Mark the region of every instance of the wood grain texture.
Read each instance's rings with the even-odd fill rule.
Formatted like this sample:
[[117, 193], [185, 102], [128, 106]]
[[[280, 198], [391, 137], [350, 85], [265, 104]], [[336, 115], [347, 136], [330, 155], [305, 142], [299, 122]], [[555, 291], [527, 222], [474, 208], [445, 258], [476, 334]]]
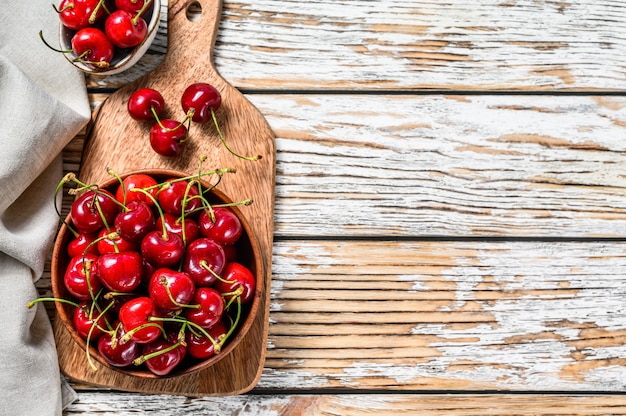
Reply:
[[[237, 170], [220, 181], [218, 188], [234, 201], [240, 201], [250, 198], [254, 201], [244, 212], [258, 241], [263, 258], [263, 279], [256, 283], [262, 286], [263, 295], [255, 321], [240, 345], [227, 357], [199, 374], [172, 380], [159, 379], [144, 381], [101, 367], [96, 373], [90, 369], [84, 359], [84, 352], [67, 339], [67, 334], [60, 325], [56, 325], [56, 341], [60, 346], [59, 361], [62, 372], [72, 379], [124, 390], [152, 392], [173, 392], [190, 395], [237, 394], [251, 389], [260, 376], [264, 361], [269, 309], [269, 288], [271, 276], [271, 250], [273, 238], [273, 224], [272, 217], [274, 201], [275, 154], [274, 136], [264, 117], [249, 101], [218, 74], [212, 64], [213, 47], [220, 15], [221, 1], [195, 1], [169, 1], [168, 52], [162, 63], [152, 72], [110, 95], [97, 109], [85, 143], [79, 176], [85, 183], [101, 183], [106, 180], [108, 167], [119, 173], [140, 169], [166, 168], [192, 174], [197, 173], [200, 159], [206, 156], [205, 169], [230, 168]], [[151, 87], [160, 91], [167, 103], [166, 112], [184, 117], [179, 101], [184, 89], [191, 82], [209, 82], [221, 92], [222, 105], [216, 114], [226, 139], [235, 141], [232, 147], [243, 154], [263, 157], [257, 161], [248, 161], [232, 155], [221, 145], [214, 125], [193, 125], [185, 151], [180, 157], [167, 159], [160, 156], [150, 148], [148, 137], [149, 126], [135, 121], [127, 113], [127, 100], [132, 92], [143, 87]], [[191, 21], [186, 13], [191, 4], [201, 5], [202, 13]]]
[[533, 415], [538, 416], [601, 416], [626, 414], [626, 400], [623, 396], [597, 395], [586, 397], [566, 395], [548, 395], [532, 394], [524, 395], [488, 394], [479, 396], [463, 394], [422, 395], [410, 394], [399, 395], [387, 394], [359, 395], [354, 394], [336, 395], [250, 395], [217, 399], [213, 398], [189, 399], [183, 397], [143, 396], [104, 392], [81, 392], [81, 400], [75, 403], [65, 412], [65, 416], [74, 416], [104, 412], [121, 416], [132, 416], [143, 413], [157, 416], [242, 414], [272, 416], [326, 416], [347, 415], [362, 416], [386, 414], [407, 415], [493, 416]]
[[[216, 46], [215, 61], [221, 73], [235, 86], [246, 89], [329, 90], [479, 90], [502, 91], [517, 90], [552, 91], [625, 90], [626, 44], [626, 15], [622, 12], [626, 4], [623, 0], [585, 1], [488, 0], [479, 2], [460, 0], [442, 2], [422, 1], [379, 1], [305, 2], [293, 0], [224, 1], [223, 17]], [[119, 85], [115, 79], [111, 85]]]

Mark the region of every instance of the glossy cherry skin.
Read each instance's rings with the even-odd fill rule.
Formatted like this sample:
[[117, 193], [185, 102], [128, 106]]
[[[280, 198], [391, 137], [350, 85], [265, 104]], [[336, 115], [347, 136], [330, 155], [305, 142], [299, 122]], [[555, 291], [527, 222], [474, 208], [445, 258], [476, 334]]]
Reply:
[[197, 286], [211, 286], [216, 279], [216, 275], [220, 275], [226, 263], [226, 256], [222, 246], [213, 240], [208, 238], [199, 238], [188, 245], [183, 263], [183, 270], [189, 274]]
[[226, 207], [217, 207], [213, 208], [215, 220], [213, 222], [209, 210], [203, 210], [200, 214], [198, 221], [201, 235], [205, 237], [210, 238], [222, 244], [233, 244], [237, 242], [243, 233], [243, 227], [239, 219], [232, 210]]
[[[186, 349], [181, 343], [179, 346], [171, 350], [159, 354], [145, 361], [146, 367], [154, 374], [162, 376], [169, 374], [177, 367], [186, 355]], [[170, 339], [158, 339], [144, 346], [143, 345], [142, 354], [143, 356], [165, 350], [178, 342]]]
[[150, 206], [143, 202], [135, 200], [127, 203], [126, 209], [118, 214], [114, 223], [116, 231], [123, 239], [132, 243], [140, 243], [145, 236], [151, 231], [154, 230], [156, 221], [154, 214]]
[[104, 227], [98, 234], [99, 239], [97, 243], [98, 252], [101, 254], [119, 252], [134, 251], [138, 251], [138, 245], [124, 239], [119, 235], [112, 239], [105, 236], [112, 234]]
[[155, 228], [162, 229], [164, 223], [168, 233], [174, 233], [180, 235], [183, 239], [186, 245], [188, 245], [199, 237], [199, 228], [197, 222], [188, 217], [182, 218], [166, 212], [163, 216], [158, 218], [156, 222]]
[[191, 184], [187, 181], [183, 180], [167, 180], [167, 185], [163, 186], [158, 195], [158, 201], [163, 211], [179, 217], [183, 214], [183, 205], [185, 214], [200, 208], [203, 202], [198, 198], [199, 194], [198, 187]]
[[[142, 344], [150, 343], [160, 337], [163, 329], [161, 323], [157, 321], [150, 321], [149, 318], [159, 316], [154, 302], [149, 297], [141, 296], [132, 299], [128, 301], [121, 307], [118, 315], [123, 327], [124, 331], [128, 333], [133, 331], [131, 340], [137, 343]], [[135, 328], [142, 328], [135, 331]]]
[[122, 344], [120, 340], [124, 335], [125, 333], [122, 326], [120, 326], [115, 333], [105, 333], [99, 338], [97, 346], [99, 352], [106, 362], [115, 367], [126, 367], [131, 365], [135, 359], [141, 355], [141, 345], [131, 340], [130, 340]]
[[220, 292], [208, 287], [200, 287], [195, 291], [194, 296], [191, 302], [194, 305], [199, 305], [199, 308], [185, 308], [185, 317], [190, 321], [206, 329], [210, 328], [216, 324], [221, 320], [225, 306], [225, 302]]
[[126, 293], [134, 291], [138, 287], [142, 280], [143, 272], [143, 259], [137, 252], [127, 251], [129, 252], [111, 253], [101, 254], [98, 259], [98, 266], [99, 278], [103, 285], [109, 290], [115, 292], [122, 292]]
[[115, 0], [115, 6], [117, 9], [126, 10], [132, 12], [136, 12], [140, 11], [143, 7], [145, 2], [144, 0]]
[[221, 293], [227, 293], [235, 291], [238, 287], [243, 287], [243, 292], [241, 295], [241, 300], [242, 304], [250, 302], [253, 298], [255, 294], [256, 280], [254, 276], [250, 270], [242, 264], [235, 262], [231, 262], [226, 264], [221, 276], [225, 282], [218, 280], [214, 283], [213, 287]]
[[122, 48], [131, 48], [139, 45], [145, 40], [147, 32], [147, 22], [141, 17], [135, 18], [136, 13], [132, 13], [126, 10], [116, 10], [111, 13], [105, 22], [105, 32], [110, 41], [116, 46]]
[[163, 97], [157, 90], [150, 88], [142, 88], [132, 93], [127, 104], [127, 109], [130, 116], [137, 121], [155, 121], [155, 114], [160, 117], [165, 107], [165, 102]]
[[159, 268], [153, 274], [149, 281], [148, 292], [149, 296], [157, 307], [163, 310], [169, 311], [178, 310], [183, 307], [179, 305], [188, 305], [193, 297], [195, 290], [195, 286], [192, 279], [186, 273], [166, 268]]
[[114, 55], [114, 49], [113, 45], [107, 37], [104, 32], [94, 27], [85, 27], [77, 32], [71, 39], [72, 48], [75, 55], [80, 58], [80, 61], [95, 68], [108, 68]]
[[141, 253], [147, 262], [156, 267], [169, 267], [178, 264], [184, 256], [185, 248], [182, 238], [178, 235], [173, 233], [164, 235], [163, 232], [155, 230], [148, 233], [141, 242]]
[[144, 202], [150, 206], [153, 206], [153, 202], [151, 198], [147, 196], [144, 192], [138, 191], [133, 191], [131, 190], [137, 188], [146, 190], [151, 197], [155, 197], [158, 191], [157, 182], [152, 176], [145, 174], [133, 174], [126, 177], [122, 180], [122, 184], [117, 188], [115, 196], [117, 201], [124, 205], [132, 201], [140, 201]]
[[70, 258], [78, 256], [81, 256], [87, 252], [95, 254], [98, 254], [97, 245], [93, 243], [97, 236], [95, 233], [79, 233], [76, 237], [69, 242], [67, 248], [67, 253]]
[[80, 300], [84, 300], [91, 299], [100, 289], [102, 285], [98, 277], [97, 262], [98, 256], [88, 253], [84, 256], [78, 256], [70, 259], [68, 266], [64, 274], [64, 286], [71, 295]]
[[149, 134], [150, 144], [155, 152], [165, 157], [174, 157], [180, 155], [184, 150], [188, 134], [188, 131], [186, 126], [175, 120], [171, 119], [162, 119], [161, 124], [155, 123], [150, 130]]
[[187, 113], [193, 110], [192, 121], [200, 123], [204, 123], [212, 119], [212, 111], [215, 112], [221, 106], [221, 96], [218, 90], [210, 84], [206, 83], [195, 83], [188, 86], [183, 93], [181, 99], [181, 103], [183, 110]]
[[97, 232], [104, 227], [105, 220], [107, 224], [112, 224], [120, 209], [112, 194], [104, 190], [95, 191], [91, 190], [79, 196], [71, 205], [70, 214], [72, 222], [79, 231], [85, 233], [92, 233]]
[[[104, 8], [100, 7], [94, 16], [94, 12], [99, 4], [99, 0], [62, 0], [58, 8], [59, 12], [59, 18], [62, 24], [69, 29], [77, 31], [91, 25], [101, 18], [104, 12]], [[90, 21], [93, 15], [93, 21]]]
[[107, 328], [107, 321], [108, 317], [107, 313], [103, 314], [96, 308], [92, 307], [92, 301], [82, 301], [79, 305], [81, 306], [74, 309], [73, 322], [74, 327], [82, 338], [86, 340], [89, 338], [89, 341], [96, 341], [104, 333], [103, 329]]
[[[196, 335], [190, 331], [186, 333], [187, 351], [189, 355], [197, 359], [206, 359], [214, 355], [215, 353], [214, 343], [210, 339], [203, 335]], [[222, 322], [219, 322], [207, 330], [208, 334], [219, 344], [228, 331], [226, 327]]]

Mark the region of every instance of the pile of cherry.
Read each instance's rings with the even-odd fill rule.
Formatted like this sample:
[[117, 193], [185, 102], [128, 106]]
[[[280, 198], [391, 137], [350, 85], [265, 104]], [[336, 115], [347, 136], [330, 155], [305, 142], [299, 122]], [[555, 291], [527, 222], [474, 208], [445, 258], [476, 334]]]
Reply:
[[63, 26], [73, 32], [71, 40], [72, 50], [58, 52], [75, 54], [75, 61], [82, 62], [94, 68], [105, 69], [109, 67], [117, 51], [122, 54], [126, 50], [138, 46], [146, 39], [148, 30], [147, 23], [144, 17], [151, 9], [153, 0], [117, 0], [113, 2], [109, 0], [62, 0], [56, 10]]
[[35, 299], [29, 306], [38, 301], [49, 300], [74, 305], [73, 326], [86, 342], [87, 359], [93, 368], [88, 346], [95, 346], [102, 358], [114, 367], [130, 367], [143, 366], [159, 376], [170, 374], [175, 368], [185, 368], [219, 353], [244, 320], [255, 293], [256, 281], [237, 243], [244, 232], [241, 221], [230, 207], [250, 204], [250, 200], [232, 203], [214, 202], [211, 187], [204, 188], [199, 181], [200, 176], [216, 175], [220, 178], [230, 169], [222, 169], [191, 176], [157, 181], [154, 176], [138, 173], [122, 178], [110, 171], [118, 180], [117, 189], [105, 189], [82, 183], [74, 174], [68, 174], [59, 185], [59, 190], [69, 183], [77, 184], [70, 191], [78, 195], [71, 206], [66, 227], [73, 234], [66, 248], [69, 261], [63, 277], [63, 284], [69, 296]]
[[133, 92], [129, 97], [127, 104], [127, 111], [132, 118], [140, 122], [153, 122], [149, 134], [150, 144], [153, 150], [162, 156], [170, 158], [178, 156], [182, 153], [189, 138], [189, 132], [192, 122], [202, 124], [212, 121], [223, 145], [231, 154], [246, 160], [261, 160], [260, 154], [253, 157], [241, 155], [228, 146], [220, 128], [215, 112], [220, 108], [222, 101], [221, 93], [211, 84], [204, 82], [197, 82], [187, 86], [181, 96], [180, 103], [185, 116], [180, 120], [162, 117], [165, 107], [165, 100], [160, 92], [152, 88], [144, 87]]

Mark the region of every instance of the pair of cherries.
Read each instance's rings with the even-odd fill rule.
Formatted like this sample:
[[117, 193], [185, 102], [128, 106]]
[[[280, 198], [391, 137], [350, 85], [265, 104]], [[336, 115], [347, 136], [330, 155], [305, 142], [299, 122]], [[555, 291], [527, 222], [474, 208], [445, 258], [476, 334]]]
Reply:
[[155, 89], [146, 87], [133, 92], [129, 97], [127, 104], [127, 109], [130, 116], [137, 121], [153, 123], [149, 133], [150, 144], [153, 150], [162, 156], [170, 158], [178, 156], [182, 153], [189, 138], [189, 132], [192, 122], [202, 124], [213, 121], [217, 133], [222, 143], [228, 151], [238, 157], [249, 160], [259, 160], [260, 156], [251, 157], [240, 155], [227, 145], [219, 125], [216, 114], [222, 103], [222, 97], [219, 91], [211, 84], [204, 82], [196, 82], [186, 87], [181, 97], [180, 103], [185, 115], [181, 121], [171, 118], [162, 118], [165, 108], [165, 100], [161, 93]]
[[213, 199], [211, 189], [200, 186], [200, 176], [216, 175], [220, 178], [229, 169], [221, 169], [188, 177], [172, 178], [159, 182], [153, 176], [140, 173], [118, 178], [119, 184], [114, 191], [84, 184], [71, 174], [65, 177], [63, 183], [73, 182], [78, 185], [72, 191], [79, 194], [71, 206], [67, 228], [74, 234], [65, 249], [69, 258], [63, 277], [63, 284], [69, 296], [63, 299], [52, 299], [74, 305], [73, 326], [88, 345], [94, 345], [104, 360], [116, 368], [143, 365], [156, 375], [167, 375], [184, 362], [190, 365], [219, 353], [243, 320], [255, 293], [256, 281], [241, 253], [238, 244], [244, 232], [241, 220], [229, 206], [234, 205]]
[[58, 52], [75, 54], [76, 60], [95, 68], [107, 69], [114, 57], [116, 50], [123, 50], [136, 47], [146, 39], [148, 30], [146, 21], [143, 17], [152, 5], [152, 0], [115, 0], [115, 9], [111, 8], [106, 0], [62, 0], [59, 6], [55, 8], [63, 25], [73, 33], [71, 40], [72, 49]]

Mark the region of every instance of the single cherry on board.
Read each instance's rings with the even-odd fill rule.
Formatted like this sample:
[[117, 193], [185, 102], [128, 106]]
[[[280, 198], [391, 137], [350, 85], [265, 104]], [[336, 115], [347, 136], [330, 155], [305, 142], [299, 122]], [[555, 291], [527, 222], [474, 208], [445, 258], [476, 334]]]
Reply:
[[188, 136], [188, 129], [184, 124], [172, 119], [164, 119], [159, 122], [155, 123], [150, 130], [149, 134], [150, 144], [154, 151], [165, 157], [172, 157], [180, 155], [185, 147]]
[[211, 84], [199, 82], [189, 85], [184, 91], [181, 98], [181, 105], [186, 114], [192, 113], [191, 118], [193, 122], [204, 123], [212, 119], [212, 112], [215, 112], [220, 107], [222, 99], [218, 90]]
[[132, 93], [129, 98], [127, 105], [127, 110], [132, 118], [139, 121], [154, 121], [161, 115], [165, 107], [165, 102], [163, 96], [157, 90], [150, 88], [142, 88]]

